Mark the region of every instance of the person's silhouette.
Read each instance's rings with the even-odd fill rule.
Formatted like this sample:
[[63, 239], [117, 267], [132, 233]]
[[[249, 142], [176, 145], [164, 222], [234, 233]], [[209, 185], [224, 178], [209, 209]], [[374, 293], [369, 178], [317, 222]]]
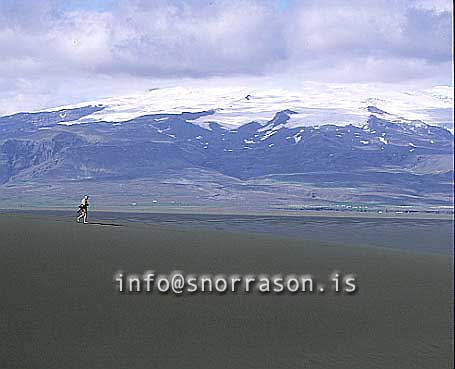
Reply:
[[88, 215], [88, 208], [89, 204], [88, 202], [89, 196], [87, 195], [85, 195], [81, 201], [81, 203], [79, 206], [79, 215], [77, 218], [77, 222], [80, 222], [81, 217], [83, 219], [83, 223], [86, 224], [89, 222], [87, 221]]

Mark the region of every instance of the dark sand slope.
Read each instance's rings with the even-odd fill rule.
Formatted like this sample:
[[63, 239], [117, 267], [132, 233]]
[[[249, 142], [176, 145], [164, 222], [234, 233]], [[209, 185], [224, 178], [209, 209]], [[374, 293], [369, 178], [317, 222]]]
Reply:
[[[0, 220], [0, 300], [1, 332], [0, 367], [44, 369], [119, 368], [174, 368], [279, 369], [408, 368], [452, 368], [452, 275], [451, 256], [414, 254], [374, 248], [340, 247], [306, 242], [275, 239], [270, 237], [216, 232], [171, 230], [161, 227], [125, 223], [122, 227], [95, 225], [84, 226], [68, 220], [34, 219], [29, 216], [1, 215]], [[166, 273], [175, 269], [196, 273], [210, 272], [229, 273], [311, 273], [324, 279], [334, 269], [356, 273], [361, 288], [355, 296], [317, 295], [313, 296], [205, 295], [178, 297], [158, 295], [120, 295], [114, 288], [112, 276], [119, 269], [130, 272], [142, 272], [148, 269]]]

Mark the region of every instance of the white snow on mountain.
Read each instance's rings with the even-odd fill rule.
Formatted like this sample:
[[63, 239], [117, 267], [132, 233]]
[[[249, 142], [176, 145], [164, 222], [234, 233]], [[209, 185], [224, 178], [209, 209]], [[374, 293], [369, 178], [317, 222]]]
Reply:
[[379, 87], [361, 84], [332, 84], [308, 83], [304, 87], [292, 90], [271, 88], [267, 89], [243, 87], [172, 87], [153, 89], [137, 94], [110, 98], [59, 107], [52, 110], [73, 108], [90, 105], [104, 106], [105, 109], [75, 121], [64, 123], [73, 124], [101, 121], [122, 122], [147, 114], [194, 112], [213, 110], [214, 114], [201, 117], [191, 121], [207, 129], [210, 122], [216, 122], [229, 129], [233, 129], [243, 124], [254, 121], [261, 123], [271, 120], [276, 112], [288, 109], [296, 112], [285, 125], [289, 127], [316, 126], [325, 124], [348, 125], [346, 124], [363, 125], [372, 113], [368, 111], [367, 106], [373, 106], [388, 113], [375, 114], [391, 121], [415, 124], [417, 120], [436, 125], [442, 125], [453, 130], [453, 89], [445, 85], [421, 90], [389, 90], [383, 86]]

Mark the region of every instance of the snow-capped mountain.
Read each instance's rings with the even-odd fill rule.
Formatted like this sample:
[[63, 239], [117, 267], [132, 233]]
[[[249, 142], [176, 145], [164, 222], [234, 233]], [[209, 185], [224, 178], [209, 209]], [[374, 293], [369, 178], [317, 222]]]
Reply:
[[75, 105], [62, 106], [56, 110], [69, 109], [87, 106], [98, 106], [104, 109], [66, 123], [71, 124], [100, 121], [115, 122], [127, 121], [143, 115], [162, 114], [179, 114], [186, 112], [214, 111], [209, 117], [204, 116], [191, 122], [206, 127], [208, 122], [214, 121], [227, 128], [235, 128], [252, 121], [264, 123], [272, 119], [276, 112], [287, 109], [295, 112], [288, 122], [288, 127], [309, 126], [328, 124], [347, 125], [347, 124], [362, 125], [368, 118], [371, 113], [366, 107], [373, 106], [388, 113], [387, 119], [392, 121], [409, 120], [420, 120], [433, 125], [442, 125], [453, 130], [453, 89], [446, 86], [435, 87], [427, 90], [405, 90], [400, 92], [360, 85], [326, 85], [318, 83], [309, 83], [297, 90], [275, 89], [263, 89], [243, 87], [195, 88], [174, 87], [164, 88], [155, 88], [140, 94], [90, 101]]
[[58, 110], [33, 113], [22, 113], [0, 118], [0, 200], [7, 202], [21, 197], [63, 199], [79, 194], [81, 186], [104, 199], [113, 198], [119, 203], [150, 203], [151, 199], [168, 203], [247, 207], [251, 208], [290, 207], [302, 204], [336, 204], [351, 202], [371, 205], [451, 206], [453, 197], [453, 134], [444, 128], [388, 112], [378, 106], [366, 105], [357, 109], [328, 104], [330, 108], [304, 107], [297, 96], [287, 95], [284, 107], [283, 98], [270, 94], [247, 94], [237, 91], [234, 99], [232, 91], [219, 91], [208, 96], [196, 93], [189, 99], [184, 92], [153, 90], [144, 95], [99, 101], [83, 106], [68, 106]]

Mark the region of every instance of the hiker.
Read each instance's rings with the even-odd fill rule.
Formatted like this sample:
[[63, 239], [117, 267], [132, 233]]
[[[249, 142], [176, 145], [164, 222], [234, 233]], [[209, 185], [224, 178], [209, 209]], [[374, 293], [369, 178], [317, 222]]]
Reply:
[[79, 204], [79, 209], [78, 211], [79, 215], [77, 218], [77, 222], [80, 222], [81, 217], [83, 219], [83, 223], [86, 224], [88, 223], [87, 218], [88, 208], [89, 204], [88, 202], [89, 196], [87, 195], [85, 195], [82, 200], [80, 206]]

